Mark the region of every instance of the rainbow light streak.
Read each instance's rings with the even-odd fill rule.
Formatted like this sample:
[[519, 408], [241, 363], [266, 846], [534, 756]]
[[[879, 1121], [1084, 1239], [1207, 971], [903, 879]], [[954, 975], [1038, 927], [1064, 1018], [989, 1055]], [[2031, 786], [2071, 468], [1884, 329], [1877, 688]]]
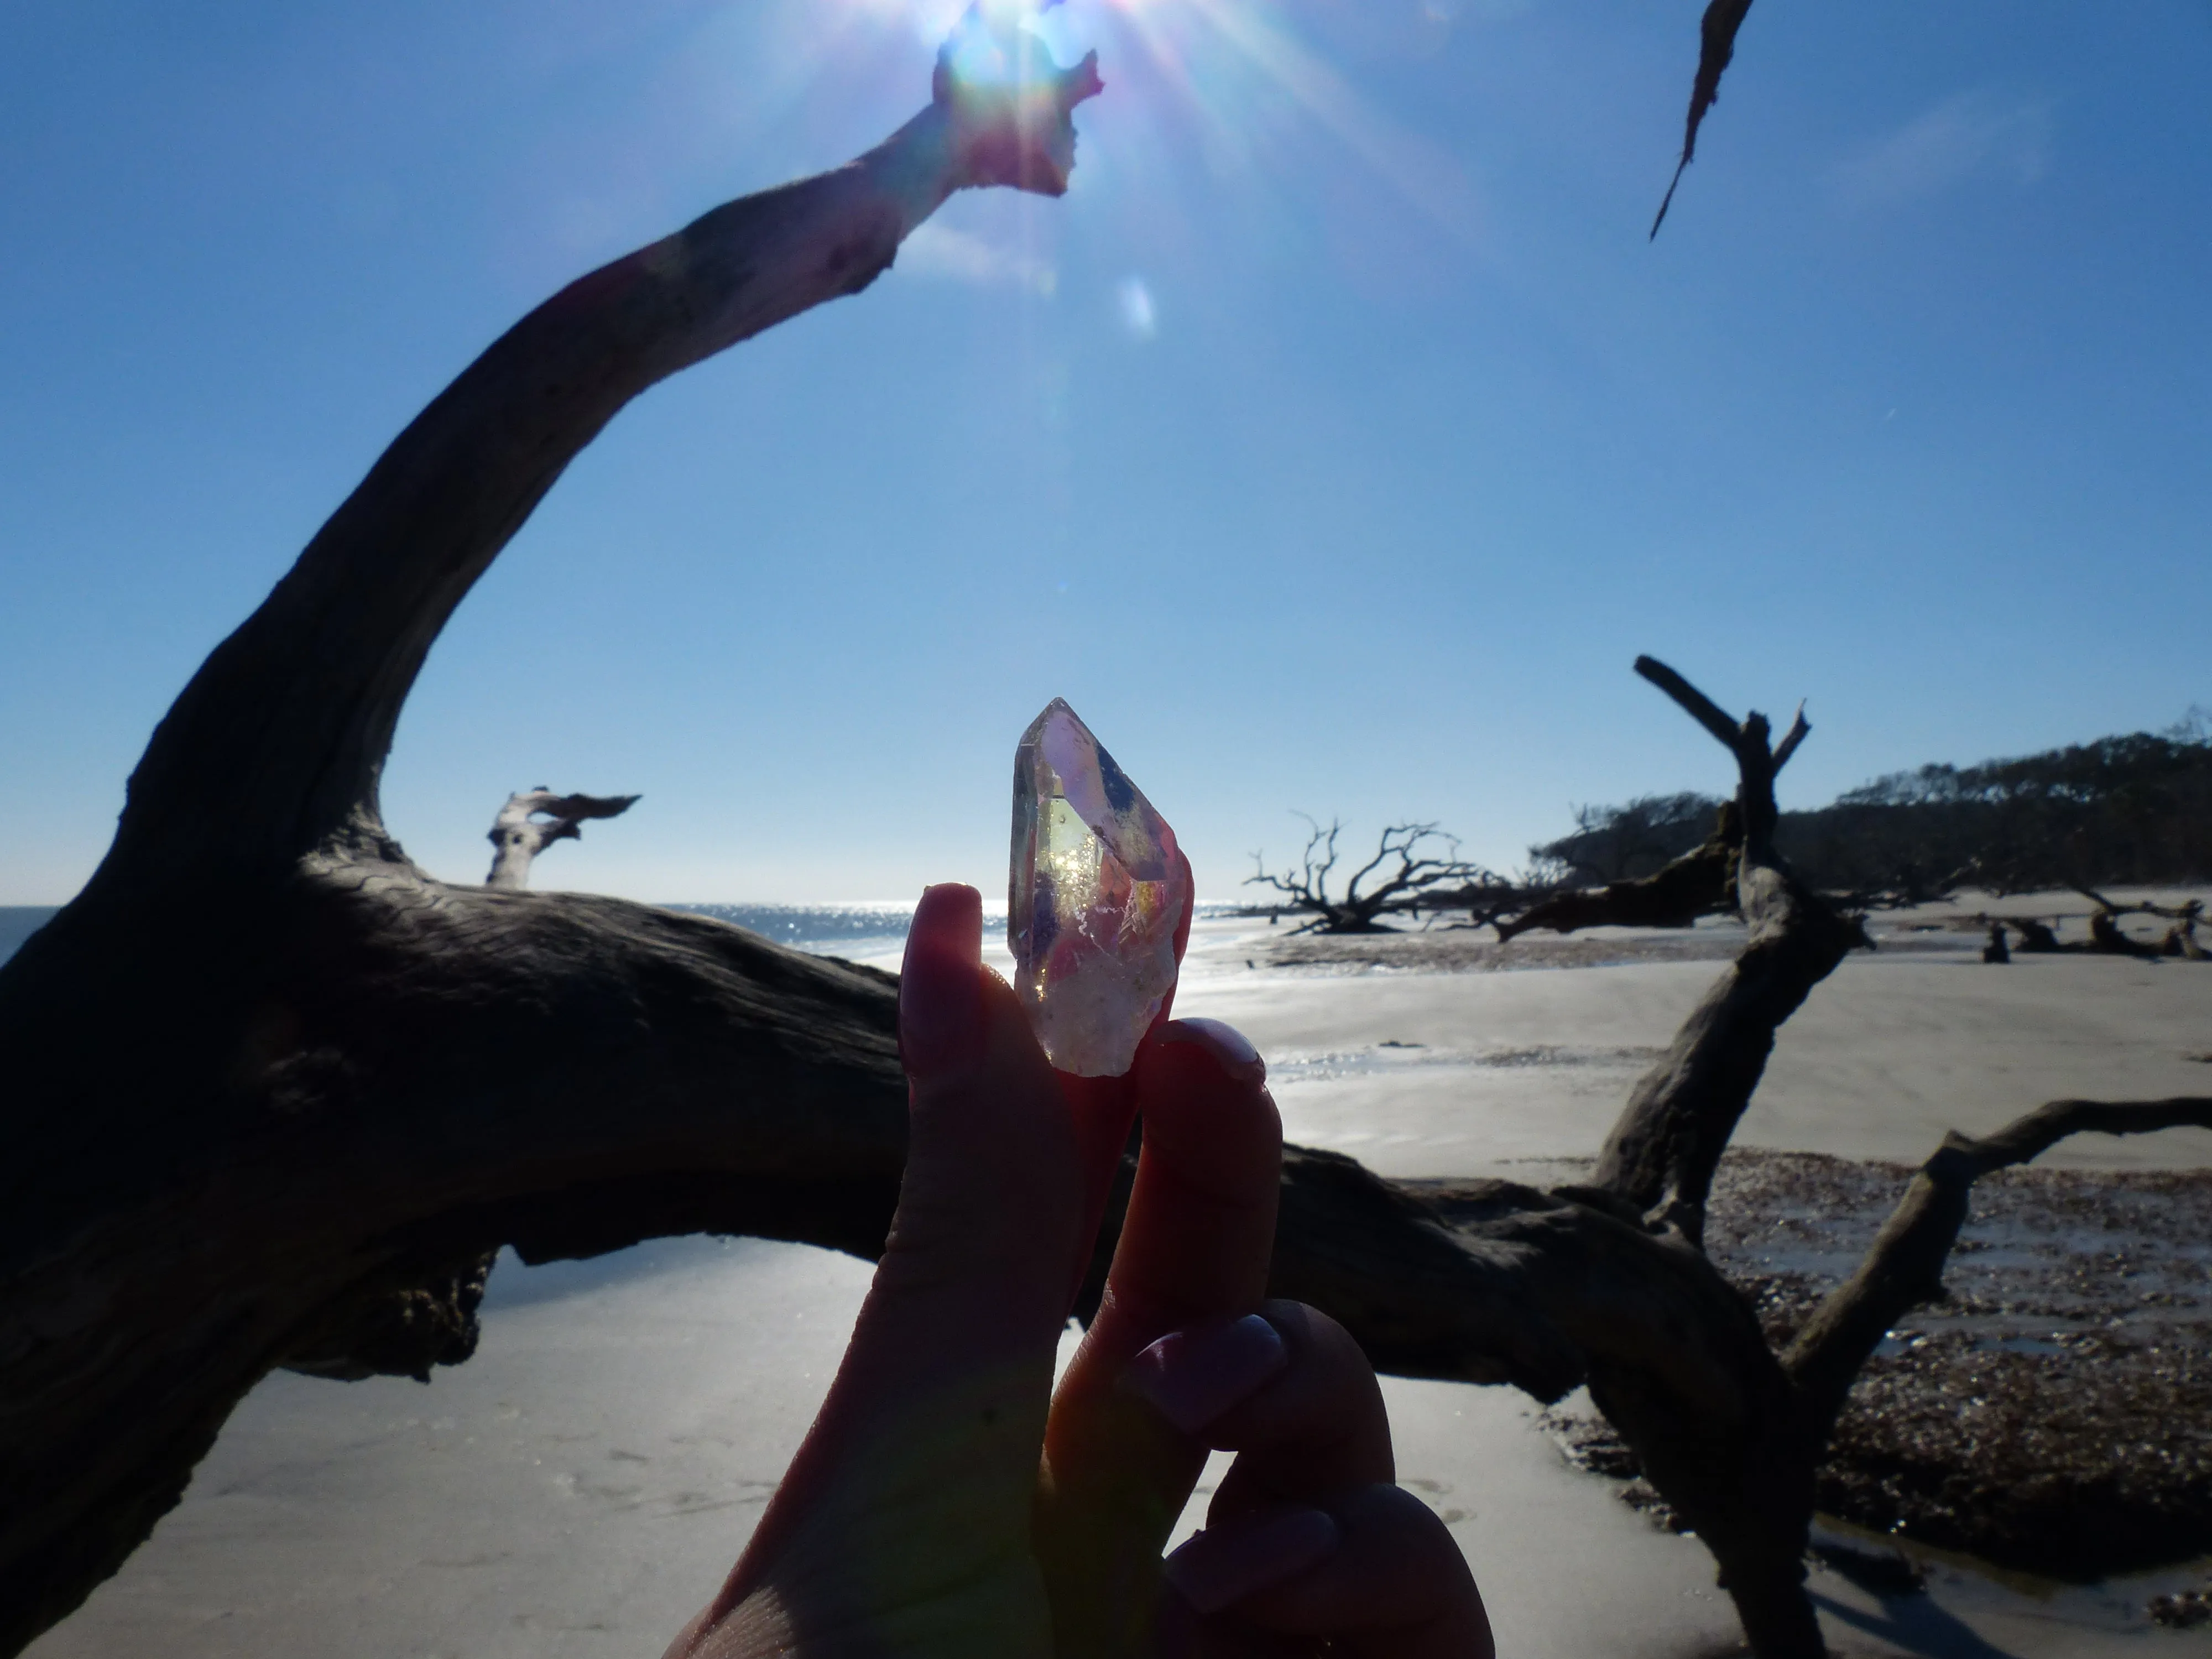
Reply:
[[[1254, 77], [1282, 94], [1364, 163], [1411, 206], [1458, 240], [1472, 241], [1476, 216], [1471, 195], [1448, 159], [1372, 108], [1325, 58], [1295, 38], [1282, 15], [1283, 8], [1251, 0], [1105, 0], [1162, 71], [1212, 123], [1235, 129], [1240, 112], [1208, 91]], [[1181, 24], [1186, 17], [1202, 26], [1203, 35]]]

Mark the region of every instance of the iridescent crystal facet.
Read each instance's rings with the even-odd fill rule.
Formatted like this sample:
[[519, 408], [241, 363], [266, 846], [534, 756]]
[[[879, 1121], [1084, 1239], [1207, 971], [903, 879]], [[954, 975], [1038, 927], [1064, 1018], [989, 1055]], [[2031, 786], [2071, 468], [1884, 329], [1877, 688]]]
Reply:
[[1139, 1043], [1177, 979], [1174, 936], [1191, 898], [1190, 881], [1173, 832], [1063, 700], [1055, 699], [1024, 734], [1016, 757], [1009, 906], [1009, 945], [1015, 961], [1014, 988], [1048, 1058], [1056, 1068], [1079, 1076], [1116, 1076], [1128, 1071]]

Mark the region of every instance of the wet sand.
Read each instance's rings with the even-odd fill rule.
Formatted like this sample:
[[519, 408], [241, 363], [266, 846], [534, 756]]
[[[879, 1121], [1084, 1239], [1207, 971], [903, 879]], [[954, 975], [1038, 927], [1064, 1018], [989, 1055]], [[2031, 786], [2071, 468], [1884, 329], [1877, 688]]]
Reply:
[[[479, 1356], [430, 1383], [269, 1378], [238, 1411], [180, 1506], [86, 1607], [29, 1650], [39, 1659], [441, 1656], [580, 1659], [658, 1654], [728, 1568], [826, 1384], [867, 1279], [868, 1265], [822, 1251], [748, 1241], [682, 1240], [596, 1261], [495, 1273]], [[1553, 1160], [1594, 1152], [1630, 1085], [1716, 973], [1711, 961], [1649, 960], [1551, 971], [1418, 971], [1341, 962], [1273, 963], [1265, 921], [1220, 920], [1199, 929], [1180, 1008], [1239, 1024], [1269, 1055], [1290, 1137], [1349, 1152], [1397, 1176], [1537, 1172], [1514, 1159]], [[2053, 1096], [2212, 1093], [2212, 967], [2060, 957], [1985, 969], [1962, 948], [1888, 951], [1849, 961], [1785, 1030], [1742, 1144], [1917, 1162], [1951, 1126], [1985, 1130]], [[1504, 1653], [1528, 1659], [1698, 1659], [1736, 1650], [1735, 1624], [1701, 1547], [1654, 1528], [1614, 1497], [1618, 1481], [1571, 1469], [1536, 1422], [1535, 1405], [1513, 1391], [1388, 1380], [1403, 1479], [1449, 1520], [1484, 1583]], [[2212, 1563], [2080, 1590], [1997, 1577], [1927, 1553], [1928, 1594], [1887, 1599], [1827, 1566], [1811, 1581], [1837, 1654], [2034, 1659], [2203, 1650], [2203, 1635], [2150, 1629], [2148, 1599], [2206, 1582]], [[2079, 1169], [2212, 1166], [2212, 1133], [2077, 1142], [2050, 1161]]]

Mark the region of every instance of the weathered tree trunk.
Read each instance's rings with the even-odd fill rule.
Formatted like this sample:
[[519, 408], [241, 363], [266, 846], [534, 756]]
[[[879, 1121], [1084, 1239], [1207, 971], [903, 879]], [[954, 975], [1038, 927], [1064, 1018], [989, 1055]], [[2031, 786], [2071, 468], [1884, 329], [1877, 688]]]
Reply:
[[76, 1605], [171, 1506], [233, 1405], [270, 1368], [416, 1373], [466, 1356], [488, 1254], [509, 1243], [529, 1258], [597, 1252], [672, 1231], [749, 1231], [871, 1253], [879, 1247], [903, 1161], [904, 1109], [889, 976], [781, 950], [726, 925], [603, 899], [446, 886], [415, 867], [380, 823], [377, 781], [405, 695], [445, 620], [574, 456], [629, 399], [666, 376], [823, 301], [860, 290], [890, 264], [902, 238], [959, 187], [1006, 184], [1058, 194], [1073, 160], [1072, 108], [1099, 87], [1091, 62], [997, 91], [962, 87], [941, 64], [931, 105], [882, 146], [841, 170], [737, 202], [563, 289], [496, 342], [400, 434], [255, 614], [214, 652], [161, 723], [133, 776], [114, 842], [88, 887], [0, 969], [0, 1069], [11, 1152], [0, 1182], [0, 1654], [12, 1653]]
[[580, 838], [582, 821], [620, 816], [639, 799], [639, 796], [599, 797], [583, 794], [556, 796], [543, 787], [511, 795], [496, 816], [488, 836], [496, 850], [485, 885], [513, 891], [526, 888], [533, 860], [554, 841]]
[[1845, 918], [1797, 881], [1774, 850], [1774, 779], [1810, 729], [1800, 712], [1782, 743], [1770, 750], [1766, 718], [1753, 712], [1739, 726], [1667, 665], [1644, 656], [1635, 665], [1729, 749], [1737, 762], [1742, 842], [1735, 877], [1737, 904], [1750, 927], [1750, 941], [1683, 1025], [1669, 1051], [1640, 1081], [1602, 1152], [1593, 1183], [1644, 1212], [1661, 1208], [1694, 1240], [1702, 1236], [1704, 1207], [1712, 1174], [1762, 1074], [1778, 1030], [1852, 948], [1872, 948], [1859, 921]]

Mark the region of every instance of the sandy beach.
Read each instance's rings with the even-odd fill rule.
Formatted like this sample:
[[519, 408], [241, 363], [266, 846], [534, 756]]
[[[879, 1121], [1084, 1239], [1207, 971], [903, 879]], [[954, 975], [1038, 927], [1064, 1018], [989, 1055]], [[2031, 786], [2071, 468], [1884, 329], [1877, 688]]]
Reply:
[[[526, 1656], [565, 1659], [657, 1654], [726, 1571], [825, 1387], [870, 1273], [864, 1261], [748, 1239], [665, 1241], [591, 1262], [498, 1268], [476, 1358], [423, 1386], [393, 1378], [346, 1384], [273, 1376], [237, 1412], [177, 1511], [82, 1611], [28, 1650], [38, 1659], [158, 1652], [171, 1656]], [[1726, 927], [1596, 939], [1601, 965], [1519, 968], [1512, 951], [1450, 960], [1450, 934], [1375, 941], [1302, 941], [1261, 918], [1214, 918], [1195, 931], [1178, 1011], [1231, 1020], [1266, 1053], [1290, 1139], [1351, 1153], [1393, 1176], [1512, 1173], [1595, 1152], [1629, 1086], [1715, 975], [1735, 938]], [[1785, 1030], [1739, 1145], [1917, 1163], [1949, 1127], [1984, 1131], [2059, 1095], [2125, 1097], [2212, 1091], [2212, 969], [2067, 955], [1984, 967], [1964, 908], [1876, 917], [1879, 951], [1850, 958]], [[1571, 1468], [1516, 1392], [1389, 1379], [1402, 1479], [1449, 1520], [1477, 1568], [1504, 1654], [1532, 1659], [1690, 1659], [1737, 1650], [1735, 1619], [1698, 1544], [1658, 1530], [1614, 1497], [1615, 1482]], [[1928, 1594], [1886, 1599], [1823, 1567], [1812, 1582], [1837, 1654], [1954, 1656], [1965, 1659], [2205, 1651], [2206, 1633], [2153, 1630], [2143, 1611], [2150, 1595], [2205, 1583], [2212, 1561], [2082, 1589], [2004, 1578], [1923, 1551]], [[2047, 1160], [2069, 1168], [2135, 1170], [2212, 1167], [2212, 1133], [2179, 1131], [2125, 1141], [2081, 1139]]]

